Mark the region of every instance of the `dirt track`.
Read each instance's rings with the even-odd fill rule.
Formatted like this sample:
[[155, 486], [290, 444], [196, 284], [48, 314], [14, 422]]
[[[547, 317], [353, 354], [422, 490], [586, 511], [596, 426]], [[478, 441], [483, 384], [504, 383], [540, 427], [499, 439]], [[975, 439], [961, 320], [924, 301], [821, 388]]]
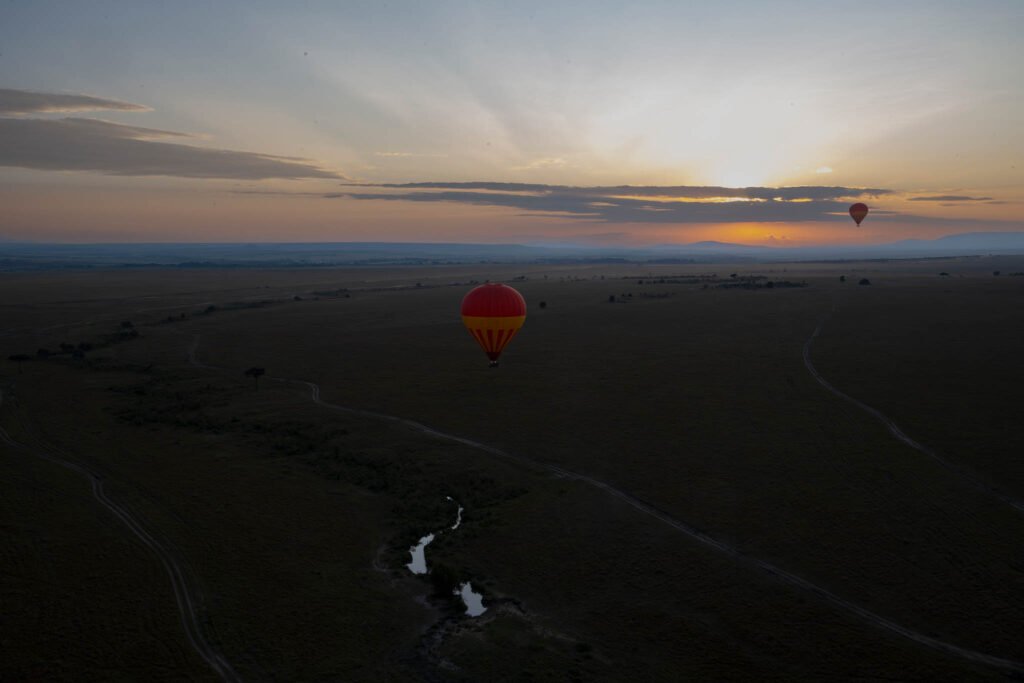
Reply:
[[1019, 512], [1024, 513], [1024, 502], [1018, 500], [992, 488], [981, 480], [973, 473], [941, 456], [929, 447], [918, 442], [909, 436], [890, 418], [878, 410], [836, 388], [825, 379], [814, 366], [810, 354], [814, 339], [818, 337], [825, 323], [836, 309], [834, 304], [832, 310], [823, 317], [803, 346], [803, 359], [805, 366], [814, 379], [823, 387], [834, 395], [852, 404], [881, 422], [896, 439], [917, 451], [927, 456], [974, 487], [1010, 506]]
[[[185, 633], [190, 645], [222, 680], [232, 682], [241, 680], [228, 661], [205, 639], [196, 610], [197, 598], [181, 563], [168, 548], [169, 544], [163, 542], [149, 530], [131, 511], [115, 502], [106, 493], [102, 476], [84, 465], [71, 459], [67, 454], [50, 445], [42, 444], [32, 447], [14, 440], [4, 429], [0, 427], [0, 441], [13, 449], [56, 464], [80, 474], [90, 482], [93, 497], [128, 528], [132, 534], [159, 558], [170, 579]], [[4, 396], [0, 392], [0, 406]]]
[[[310, 399], [319, 406], [348, 414], [364, 416], [396, 423], [428, 436], [461, 444], [533, 469], [541, 469], [560, 477], [585, 483], [621, 500], [642, 513], [664, 523], [679, 532], [736, 560], [741, 563], [769, 574], [822, 600], [875, 627], [907, 639], [929, 648], [961, 659], [1018, 674], [1024, 674], [1024, 663], [1002, 658], [965, 648], [936, 639], [901, 625], [856, 604], [806, 579], [760, 559], [744, 553], [734, 546], [715, 538], [614, 486], [586, 475], [570, 471], [555, 465], [508, 452], [474, 440], [440, 431], [416, 421], [390, 415], [328, 403], [321, 399], [319, 384], [306, 380], [267, 376], [268, 380], [302, 385], [309, 390]], [[223, 372], [234, 372], [230, 369], [204, 364], [196, 358], [201, 337], [196, 336], [188, 350], [188, 361], [196, 367]], [[809, 344], [820, 330], [820, 324], [804, 347], [805, 362], [809, 363]]]

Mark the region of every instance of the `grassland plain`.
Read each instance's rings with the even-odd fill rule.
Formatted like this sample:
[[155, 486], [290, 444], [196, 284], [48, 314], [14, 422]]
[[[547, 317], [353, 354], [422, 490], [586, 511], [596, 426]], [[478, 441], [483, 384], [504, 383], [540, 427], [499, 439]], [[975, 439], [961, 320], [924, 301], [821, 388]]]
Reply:
[[3, 494], [0, 498], [0, 520], [3, 575], [0, 626], [1, 672], [5, 680], [179, 680], [183, 677], [199, 680], [217, 680], [190, 648], [184, 638], [169, 583], [161, 567], [124, 533], [119, 524], [94, 502], [82, 477], [0, 445], [4, 449], [0, 464]]
[[[241, 374], [249, 366], [266, 367], [269, 375], [317, 381], [327, 402], [398, 415], [606, 481], [715, 536], [903, 625], [965, 647], [1019, 660], [1024, 598], [1019, 561], [1020, 516], [893, 440], [874, 419], [824, 392], [803, 368], [800, 349], [823, 314], [839, 303], [813, 353], [828, 380], [903, 422], [900, 403], [881, 403], [866, 379], [881, 371], [886, 391], [900, 354], [912, 358], [920, 334], [891, 334], [870, 353], [841, 322], [845, 313], [872, 324], [873, 300], [916, 312], [962, 328], [974, 320], [997, 335], [1014, 334], [1005, 306], [1020, 306], [1022, 281], [1001, 279], [1004, 308], [992, 305], [992, 269], [1022, 270], [984, 259], [941, 262], [748, 266], [737, 273], [810, 283], [808, 288], [743, 290], [672, 283], [673, 275], [711, 275], [730, 282], [728, 266], [468, 267], [302, 271], [198, 271], [191, 280], [151, 271], [75, 274], [61, 284], [40, 275], [5, 276], [14, 333], [0, 339], [7, 354], [107, 335], [128, 317], [141, 336], [89, 352], [84, 363], [62, 359], [7, 370], [24, 410], [17, 422], [109, 470], [114, 491], [178, 546], [202, 582], [210, 628], [225, 654], [246, 677], [288, 679], [636, 679], [869, 678], [952, 680], [999, 678], [999, 672], [968, 664], [881, 632], [781, 582], [708, 549], [586, 485], [373, 419], [314, 406], [301, 386], [262, 380], [259, 392]], [[405, 549], [418, 535], [446, 524], [445, 494], [465, 502], [465, 529], [435, 541], [428, 558], [482, 585], [493, 608], [481, 621], [442, 619], [449, 607], [415, 601], [429, 589], [404, 573]], [[458, 323], [457, 307], [468, 281], [514, 280], [531, 305], [526, 326], [494, 371]], [[139, 628], [108, 616], [80, 647], [82, 670], [95, 671], [110, 630], [133, 643]], [[49, 594], [30, 579], [45, 563], [21, 571], [19, 625], [39, 615], [27, 596]], [[985, 475], [1009, 482], [1015, 466], [1006, 450], [971, 462]], [[137, 547], [133, 562], [107, 562], [108, 576], [160, 568]], [[973, 387], [990, 398], [1007, 387], [1001, 378], [983, 374]], [[1016, 362], [1009, 344], [989, 352], [990, 367]], [[1019, 427], [1001, 422], [1004, 437], [989, 435], [996, 447], [1020, 439]], [[190, 367], [185, 358], [197, 339], [199, 361], [228, 371]], [[917, 429], [907, 412], [907, 431], [938, 449], [948, 448]], [[51, 615], [50, 628], [76, 638], [73, 624]], [[14, 535], [29, 544], [41, 528], [15, 525]], [[941, 367], [958, 367], [938, 346], [930, 358]], [[948, 308], [941, 297], [956, 285], [962, 305]], [[946, 394], [924, 370], [916, 379], [936, 394]], [[155, 642], [186, 645], [169, 626]], [[83, 614], [96, 606], [89, 595], [74, 595]], [[59, 525], [47, 538], [74, 539]], [[37, 646], [17, 639], [27, 659]]]

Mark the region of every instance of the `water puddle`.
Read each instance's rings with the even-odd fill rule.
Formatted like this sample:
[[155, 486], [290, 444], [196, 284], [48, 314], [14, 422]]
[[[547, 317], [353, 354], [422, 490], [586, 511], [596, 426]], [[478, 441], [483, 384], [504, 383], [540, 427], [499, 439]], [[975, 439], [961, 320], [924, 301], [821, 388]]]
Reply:
[[[427, 574], [429, 570], [426, 562], [425, 549], [435, 538], [435, 534], [431, 533], [422, 537], [416, 545], [410, 547], [411, 560], [406, 566], [413, 573], [418, 575]], [[473, 617], [481, 616], [487, 609], [482, 602], [482, 594], [478, 593], [473, 590], [470, 582], [465, 582], [452, 594], [460, 596], [466, 607], [466, 615]], [[457, 504], [457, 512], [454, 524], [448, 528], [448, 532], [456, 530], [461, 524], [464, 508], [450, 496], [446, 496], [447, 500]]]
[[[461, 519], [464, 508], [460, 504], [456, 503], [458, 507], [456, 520], [453, 526], [450, 527], [450, 530], [454, 530], [458, 528], [461, 523]], [[446, 499], [452, 502], [457, 502], [451, 497], [446, 495]]]
[[411, 558], [411, 562], [406, 565], [413, 574], [426, 574], [428, 570], [425, 557], [425, 547], [434, 540], [435, 534], [428, 534], [420, 539], [417, 545], [410, 547]]
[[460, 589], [456, 590], [455, 594], [459, 594], [466, 607], [466, 613], [468, 616], [475, 617], [482, 615], [487, 609], [482, 602], [482, 594], [474, 592], [470, 583], [466, 582], [461, 585]]

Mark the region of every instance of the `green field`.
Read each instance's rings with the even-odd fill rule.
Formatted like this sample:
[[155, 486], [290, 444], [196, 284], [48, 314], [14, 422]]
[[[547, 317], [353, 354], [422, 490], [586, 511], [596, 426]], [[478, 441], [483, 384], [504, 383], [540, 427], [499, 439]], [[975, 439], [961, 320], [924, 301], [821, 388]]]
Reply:
[[[924, 637], [990, 656], [1024, 663], [1024, 514], [991, 493], [1024, 501], [1024, 423], [1019, 418], [1024, 361], [1024, 277], [994, 276], [1024, 270], [1024, 257], [889, 262], [749, 265], [503, 265], [285, 270], [143, 270], [2, 274], [0, 351], [33, 359], [2, 363], [0, 425], [23, 449], [0, 443], [0, 572], [0, 680], [217, 680], [186, 639], [168, 577], [159, 559], [93, 499], [87, 479], [32, 454], [57, 452], [102, 474], [109, 496], [138, 516], [188, 570], [206, 638], [244, 680], [435, 681], [546, 680], [1003, 680], [1014, 672], [915, 641], [823, 596], [821, 591]], [[530, 306], [526, 324], [494, 370], [461, 325], [457, 306], [473, 282], [506, 281], [521, 291]], [[885, 414], [958, 469], [951, 469], [899, 442], [872, 416], [827, 392], [804, 367], [803, 346], [824, 319], [810, 357], [831, 384]], [[416, 578], [404, 566], [417, 538], [455, 522], [448, 495], [464, 506], [463, 524], [426, 548], [432, 575]], [[468, 579], [485, 594], [486, 614], [469, 619], [442, 586]], [[384, 416], [409, 420], [490, 448], [454, 441]], [[62, 343], [93, 348], [39, 359], [37, 348], [59, 351]], [[816, 588], [797, 585], [759, 562], [799, 577]], [[704, 544], [666, 519], [724, 544]], [[250, 366], [267, 369], [258, 384], [243, 374]], [[319, 384], [321, 404], [298, 380]], [[740, 287], [769, 281], [807, 286]]]

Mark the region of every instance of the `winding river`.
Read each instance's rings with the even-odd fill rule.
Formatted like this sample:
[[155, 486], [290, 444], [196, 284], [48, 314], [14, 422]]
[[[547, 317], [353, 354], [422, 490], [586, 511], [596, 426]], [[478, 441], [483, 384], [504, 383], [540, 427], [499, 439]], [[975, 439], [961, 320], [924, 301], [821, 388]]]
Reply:
[[[406, 566], [414, 574], [422, 575], [428, 573], [429, 569], [426, 562], [425, 549], [436, 537], [435, 533], [429, 533], [419, 539], [418, 543], [409, 549], [411, 560]], [[471, 617], [481, 616], [487, 609], [483, 604], [481, 594], [474, 591], [470, 582], [467, 581], [461, 584], [453, 593], [459, 595], [466, 608], [465, 614]], [[445, 498], [457, 505], [457, 513], [455, 523], [446, 530], [455, 531], [461, 524], [464, 508], [449, 495]], [[438, 530], [438, 534], [443, 532]]]

